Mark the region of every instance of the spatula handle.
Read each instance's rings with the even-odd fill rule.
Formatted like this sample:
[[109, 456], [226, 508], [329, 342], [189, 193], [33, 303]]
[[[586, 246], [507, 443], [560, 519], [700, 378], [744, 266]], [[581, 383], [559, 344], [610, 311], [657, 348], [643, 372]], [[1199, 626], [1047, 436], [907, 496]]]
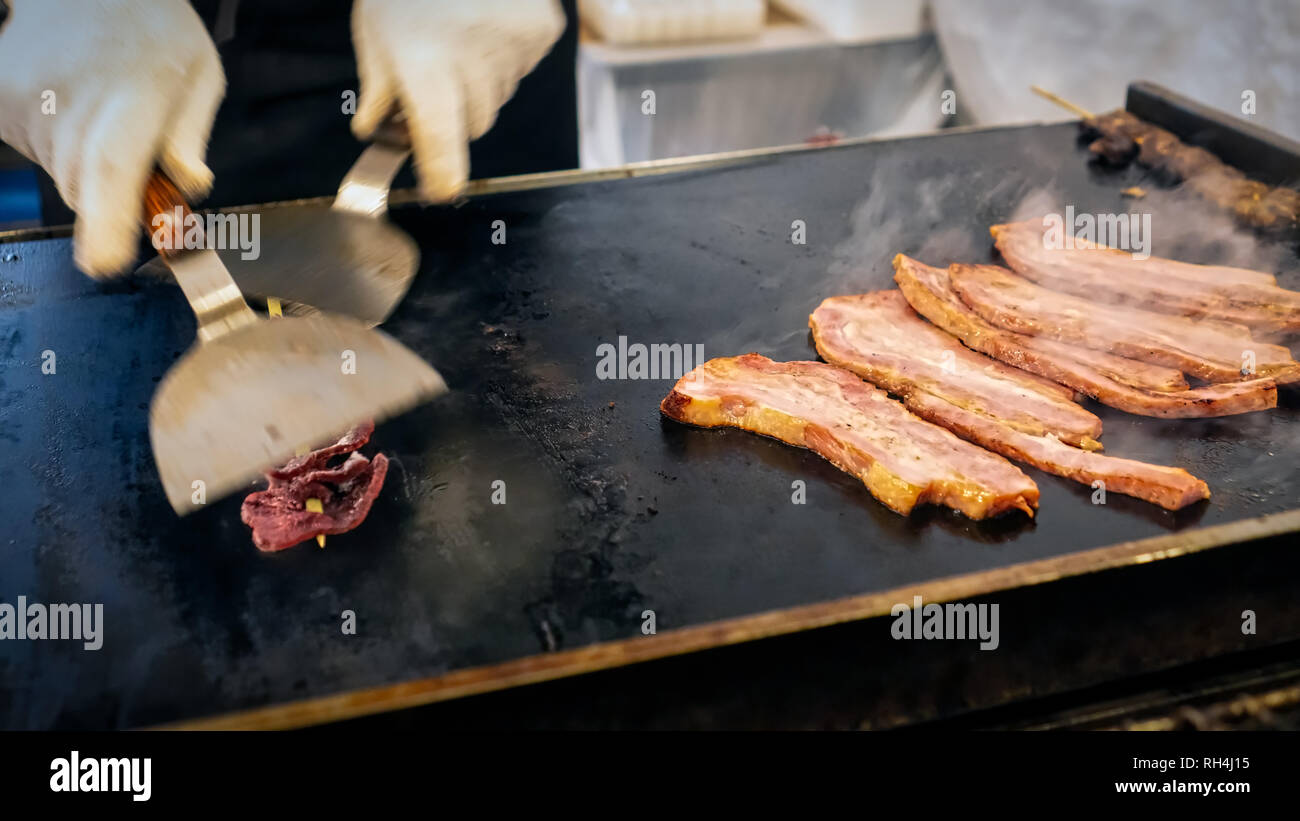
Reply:
[[178, 187], [161, 169], [155, 168], [146, 182], [141, 218], [156, 250], [168, 265], [197, 318], [199, 339], [205, 343], [259, 320], [247, 305], [237, 285], [215, 251], [207, 248], [202, 219], [193, 214]]
[[391, 186], [397, 174], [406, 162], [411, 150], [410, 134], [405, 117], [394, 107], [371, 135], [372, 142], [342, 180], [332, 207], [336, 210], [350, 212], [369, 217], [380, 217], [386, 213]]
[[152, 241], [156, 251], [165, 258], [174, 258], [184, 247], [184, 243], [175, 243], [174, 239], [184, 237], [189, 216], [191, 211], [178, 187], [160, 168], [155, 168], [147, 181], [143, 199], [142, 218], [146, 232], [154, 239], [161, 229], [165, 242]]
[[409, 151], [412, 145], [409, 130], [405, 118], [397, 115], [390, 115], [382, 121], [373, 134], [371, 141], [393, 149]]

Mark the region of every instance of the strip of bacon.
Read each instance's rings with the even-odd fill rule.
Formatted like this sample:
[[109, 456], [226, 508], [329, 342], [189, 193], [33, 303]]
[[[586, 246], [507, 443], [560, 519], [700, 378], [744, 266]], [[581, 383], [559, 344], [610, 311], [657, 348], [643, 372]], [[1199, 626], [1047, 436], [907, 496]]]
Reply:
[[1257, 374], [1285, 381], [1300, 378], [1300, 363], [1295, 363], [1286, 347], [1254, 341], [1246, 327], [1212, 320], [1197, 320], [1118, 306], [1107, 306], [1041, 287], [997, 265], [950, 265], [949, 273], [953, 288], [963, 301], [990, 323], [1015, 332], [1046, 337], [1168, 367], [1173, 367], [1210, 382], [1240, 381], [1243, 360], [1253, 354]]
[[1041, 378], [987, 357], [963, 346], [956, 338], [918, 317], [898, 290], [834, 297], [823, 301], [808, 319], [817, 349], [824, 360], [854, 373], [902, 398], [921, 389], [955, 405], [998, 420], [1019, 431], [1035, 435], [1052, 434], [1065, 441], [1092, 450], [1100, 450], [1101, 420], [1054, 390], [1043, 390]]
[[977, 520], [1018, 509], [1032, 516], [1039, 496], [1035, 483], [1009, 462], [913, 415], [887, 394], [846, 371], [818, 362], [778, 363], [755, 353], [706, 361], [681, 378], [660, 405], [663, 414], [678, 421], [705, 427], [730, 426], [758, 433], [812, 450], [863, 482], [874, 497], [893, 510], [907, 516], [917, 504], [942, 504]]
[[920, 314], [955, 336], [972, 349], [1068, 386], [1112, 407], [1139, 415], [1168, 418], [1214, 417], [1274, 408], [1277, 403], [1276, 383], [1266, 378], [1215, 385], [1175, 392], [1147, 392], [1116, 381], [1086, 362], [1036, 347], [1035, 341], [1041, 339], [1011, 332], [989, 324], [964, 303], [953, 290], [947, 269], [932, 267], [900, 254], [894, 258], [895, 280], [910, 305]]
[[1029, 435], [988, 417], [964, 409], [923, 391], [916, 391], [906, 396], [905, 405], [915, 414], [951, 430], [959, 436], [1009, 458], [1093, 487], [1098, 480], [1107, 492], [1116, 492], [1144, 500], [1170, 510], [1176, 510], [1210, 497], [1207, 484], [1183, 469], [1157, 465], [1085, 451], [1063, 443], [1054, 437]]
[[[855, 373], [898, 396], [913, 413], [991, 451], [1088, 485], [1101, 480], [1107, 490], [1126, 494], [1175, 510], [1209, 496], [1207, 484], [1183, 470], [1086, 452], [1062, 442], [1055, 431], [1091, 419], [1096, 436], [1100, 434], [1100, 421], [1075, 404], [1058, 400], [1060, 407], [1013, 377], [1016, 370], [963, 347], [955, 338], [925, 321], [911, 309], [898, 290], [826, 299], [811, 316], [810, 324], [818, 351], [828, 362]], [[1083, 444], [1097, 444], [1084, 435]], [[1042, 422], [1034, 425], [1035, 413]]]
[[1088, 348], [1069, 345], [1045, 338], [1020, 335], [1023, 343], [1033, 350], [1053, 356], [1064, 357], [1088, 365], [1100, 373], [1116, 381], [1132, 387], [1151, 391], [1166, 392], [1187, 390], [1189, 386], [1182, 372], [1178, 370], [1122, 357]]
[[994, 242], [1009, 266], [1022, 276], [1045, 287], [1095, 301], [1196, 318], [1217, 320], [1244, 325], [1261, 334], [1293, 333], [1300, 330], [1300, 293], [1277, 287], [1271, 274], [1232, 267], [1196, 265], [1157, 257], [1136, 260], [1130, 253], [1072, 237], [1072, 247], [1050, 247], [1041, 219], [991, 226]]

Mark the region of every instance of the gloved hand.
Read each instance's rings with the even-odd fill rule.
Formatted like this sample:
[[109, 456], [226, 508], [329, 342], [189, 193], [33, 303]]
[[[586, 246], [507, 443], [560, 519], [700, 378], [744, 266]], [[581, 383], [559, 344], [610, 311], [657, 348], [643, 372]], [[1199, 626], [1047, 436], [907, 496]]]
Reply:
[[468, 142], [483, 135], [492, 126], [499, 108], [513, 95], [518, 83], [550, 49], [564, 30], [565, 16], [554, 0], [356, 0], [351, 19], [361, 87], [358, 108], [352, 122], [353, 133], [366, 141], [391, 110], [400, 110], [406, 117], [415, 156], [420, 193], [428, 201], [443, 202], [459, 196], [469, 176]]
[[155, 164], [160, 165], [189, 199], [202, 198], [210, 189], [214, 178], [205, 163], [207, 140], [226, 85], [218, 54], [199, 17], [184, 0], [10, 0], [10, 16], [0, 29], [0, 138], [49, 172], [62, 198], [77, 214], [74, 236], [74, 259], [79, 268], [97, 278], [120, 272], [134, 260], [145, 184]]

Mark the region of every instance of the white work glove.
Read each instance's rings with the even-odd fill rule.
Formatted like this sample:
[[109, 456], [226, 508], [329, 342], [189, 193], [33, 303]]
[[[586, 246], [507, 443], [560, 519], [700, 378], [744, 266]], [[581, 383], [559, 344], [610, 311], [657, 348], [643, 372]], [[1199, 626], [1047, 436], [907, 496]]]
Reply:
[[430, 202], [445, 202], [459, 196], [469, 177], [468, 143], [489, 131], [501, 106], [513, 95], [518, 83], [552, 47], [564, 29], [565, 17], [554, 0], [355, 0], [352, 17], [352, 29], [361, 86], [358, 108], [351, 125], [356, 137], [367, 141], [391, 110], [399, 110], [405, 115], [412, 142], [421, 197]]
[[0, 139], [43, 167], [53, 179], [62, 198], [77, 214], [74, 235], [74, 262], [85, 272], [98, 278], [123, 271], [135, 258], [145, 184], [155, 164], [161, 166], [188, 198], [199, 199], [210, 190], [213, 179], [205, 160], [208, 136], [226, 85], [218, 54], [199, 17], [186, 0], [7, 0], [11, 14], [0, 30]]

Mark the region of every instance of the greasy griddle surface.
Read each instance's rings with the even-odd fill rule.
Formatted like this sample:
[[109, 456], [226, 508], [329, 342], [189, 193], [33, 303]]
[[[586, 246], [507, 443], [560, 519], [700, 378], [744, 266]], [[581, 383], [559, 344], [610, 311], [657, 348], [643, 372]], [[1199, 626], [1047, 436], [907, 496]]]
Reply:
[[[1153, 211], [1157, 252], [1201, 262], [1276, 263], [1284, 285], [1300, 287], [1289, 248], [1228, 234], [1230, 224], [1201, 204], [1154, 188], [1137, 168], [1108, 174], [1089, 168], [1071, 125], [978, 132], [840, 148], [755, 160], [741, 167], [490, 196], [456, 209], [399, 209], [395, 219], [421, 243], [423, 269], [387, 329], [441, 369], [454, 393], [380, 428], [372, 443], [394, 459], [386, 486], [361, 530], [273, 555], [254, 550], [234, 496], [182, 521], [170, 512], [153, 468], [145, 412], [158, 379], [193, 340], [193, 319], [174, 287], [141, 283], [100, 286], [74, 271], [67, 239], [0, 245], [0, 487], [0, 601], [97, 602], [105, 606], [105, 646], [89, 653], [73, 642], [0, 642], [0, 727], [130, 727], [387, 684], [641, 633], [642, 611], [655, 610], [659, 631], [893, 587], [1293, 508], [1300, 488], [1297, 414], [1292, 409], [1209, 421], [1157, 421], [1096, 407], [1109, 453], [1184, 467], [1210, 482], [1214, 499], [1176, 514], [1114, 494], [1094, 506], [1089, 488], [1027, 468], [1043, 492], [1037, 521], [1015, 515], [980, 524], [935, 508], [900, 518], [873, 500], [860, 483], [812, 454], [743, 432], [692, 429], [661, 419], [656, 408], [672, 381], [597, 381], [597, 346], [625, 334], [631, 342], [702, 343], [707, 357], [757, 351], [777, 359], [813, 358], [806, 316], [826, 296], [891, 286], [890, 256], [902, 251], [934, 264], [992, 259], [988, 225], [1009, 219], [1028, 196], [1046, 208], [1117, 212], [1132, 205], [1117, 192], [1139, 182], [1153, 190], [1139, 206]], [[793, 220], [806, 221], [807, 245], [790, 243]], [[357, 635], [341, 635], [343, 610], [356, 613]], [[57, 355], [56, 374], [41, 374], [42, 351]], [[794, 481], [806, 482], [806, 505], [791, 504]], [[506, 223], [506, 244], [492, 245], [493, 220]], [[490, 503], [496, 480], [505, 482], [506, 505]]]

